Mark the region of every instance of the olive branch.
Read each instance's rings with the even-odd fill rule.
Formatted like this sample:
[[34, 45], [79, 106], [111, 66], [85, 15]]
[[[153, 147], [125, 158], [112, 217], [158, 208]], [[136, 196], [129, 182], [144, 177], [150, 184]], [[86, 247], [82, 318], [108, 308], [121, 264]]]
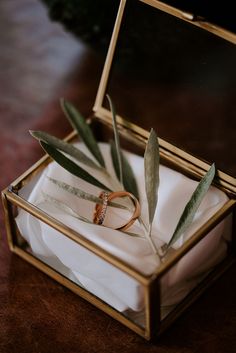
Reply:
[[[124, 190], [130, 192], [139, 200], [139, 194], [134, 172], [120, 146], [119, 131], [116, 116], [116, 112], [111, 98], [107, 95], [112, 117], [114, 140], [110, 141], [110, 152], [114, 170], [116, 175], [116, 181], [110, 174], [107, 168], [102, 152], [90, 126], [76, 108], [69, 102], [63, 99], [61, 101], [61, 107], [74, 130], [76, 130], [80, 138], [84, 143], [93, 157], [93, 159], [78, 148], [67, 142], [42, 131], [30, 131], [31, 135], [38, 140], [45, 151], [50, 157], [70, 173], [83, 180], [105, 191], [110, 191]], [[185, 207], [175, 228], [174, 233], [170, 236], [170, 240], [164, 245], [164, 253], [157, 248], [152, 238], [152, 224], [157, 210], [158, 200], [159, 177], [160, 154], [157, 133], [151, 129], [146, 145], [144, 156], [144, 165], [145, 189], [148, 207], [148, 220], [144, 221], [141, 216], [138, 219], [140, 225], [143, 230], [144, 235], [153, 251], [155, 253], [162, 258], [173, 245], [186, 231], [191, 224], [198, 208], [200, 204], [207, 192], [215, 176], [215, 165], [213, 164], [198, 184]], [[53, 178], [48, 179], [58, 187], [84, 200], [96, 203], [100, 203], [104, 202], [100, 198]], [[86, 218], [77, 214], [67, 205], [47, 194], [43, 193], [45, 200], [52, 203], [57, 207], [84, 222], [92, 222]], [[109, 202], [108, 206], [124, 209], [129, 209], [131, 206], [128, 200], [125, 204], [121, 204], [113, 202]], [[100, 173], [107, 181], [107, 185], [96, 177], [96, 172]], [[141, 236], [127, 231], [125, 233], [131, 236]], [[86, 167], [95, 171], [92, 175], [87, 171]]]

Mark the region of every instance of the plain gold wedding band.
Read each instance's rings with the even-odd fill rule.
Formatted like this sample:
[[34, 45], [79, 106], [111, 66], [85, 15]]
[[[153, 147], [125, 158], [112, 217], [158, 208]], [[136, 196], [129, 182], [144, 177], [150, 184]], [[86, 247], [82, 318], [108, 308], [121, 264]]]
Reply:
[[122, 230], [124, 231], [128, 229], [136, 220], [140, 215], [141, 211], [139, 202], [133, 194], [126, 191], [116, 191], [118, 192], [113, 192], [109, 193], [105, 192], [103, 192], [98, 196], [103, 200], [103, 204], [96, 204], [95, 206], [93, 222], [96, 224], [102, 225], [105, 219], [108, 203], [110, 201], [116, 198], [127, 197], [129, 197], [132, 201], [134, 205], [134, 211], [132, 215], [128, 221], [124, 224], [114, 229], [118, 230]]

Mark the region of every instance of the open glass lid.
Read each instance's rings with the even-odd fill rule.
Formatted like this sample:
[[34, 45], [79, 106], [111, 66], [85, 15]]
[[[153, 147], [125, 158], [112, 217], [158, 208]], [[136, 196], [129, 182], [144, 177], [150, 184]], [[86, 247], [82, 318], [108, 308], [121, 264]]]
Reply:
[[236, 41], [236, 35], [212, 24], [157, 1], [153, 0], [122, 0], [107, 57], [94, 109], [97, 116], [109, 117], [106, 93], [111, 96], [119, 116], [148, 130], [152, 127], [157, 131], [158, 136], [181, 148], [210, 162], [215, 162], [217, 167], [232, 175], [236, 176]]

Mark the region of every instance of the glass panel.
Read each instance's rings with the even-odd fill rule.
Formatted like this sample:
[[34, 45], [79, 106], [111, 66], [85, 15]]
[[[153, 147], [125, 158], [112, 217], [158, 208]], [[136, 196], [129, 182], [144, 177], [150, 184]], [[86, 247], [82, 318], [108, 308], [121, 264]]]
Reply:
[[[140, 327], [145, 328], [145, 307], [144, 288], [139, 282], [87, 250], [25, 211], [18, 209], [18, 214], [14, 214], [16, 221], [19, 235], [17, 245], [35, 256], [73, 282], [82, 287], [112, 307]], [[129, 263], [143, 273], [148, 275], [152, 274], [160, 263], [159, 259], [153, 252], [148, 242], [142, 237], [133, 237], [137, 229], [136, 227], [133, 234], [126, 236], [122, 233], [116, 234], [111, 234], [112, 230], [104, 226], [98, 235], [92, 225], [83, 224], [83, 229], [74, 220], [68, 209], [55, 209], [56, 205], [52, 203], [49, 208], [50, 200], [45, 199], [45, 192], [64, 203], [76, 212], [86, 212], [80, 214], [87, 216], [87, 209], [92, 220], [94, 204], [84, 207], [87, 201], [76, 198], [72, 195], [57, 188], [50, 182], [47, 176], [66, 181], [75, 186], [84, 187], [83, 182], [69, 175], [57, 165], [51, 163], [44, 171], [37, 174], [19, 191], [19, 195], [61, 222], [67, 227], [75, 230], [104, 249], [118, 256], [122, 255], [124, 261]], [[192, 189], [194, 181], [174, 170], [161, 165], [160, 170], [160, 183], [158, 209], [153, 224], [153, 238], [159, 248], [168, 242], [168, 236], [174, 228]], [[211, 188], [209, 195], [201, 205], [198, 211], [198, 220], [193, 222], [190, 236], [229, 200], [224, 193], [218, 189]], [[127, 154], [130, 164], [134, 170], [143, 205], [144, 186], [143, 173], [143, 144], [127, 140], [124, 135], [121, 139], [122, 147], [129, 151], [136, 152]], [[172, 303], [170, 309], [168, 299], [175, 287], [166, 285], [164, 276], [162, 283], [162, 319], [177, 303]], [[223, 244], [224, 256], [226, 256], [227, 242], [222, 240], [221, 236], [230, 241], [231, 229], [231, 219], [228, 223], [224, 221], [224, 227], [228, 224], [228, 230], [220, 233], [220, 240], [216, 237], [210, 245], [215, 246], [218, 240]], [[100, 133], [100, 139], [111, 138], [111, 132], [109, 128], [95, 122], [94, 129]], [[101, 148], [110, 172], [112, 172], [109, 147], [106, 143], [102, 143]], [[188, 262], [186, 266], [179, 265], [185, 258], [175, 267], [182, 266], [182, 272], [189, 268]], [[142, 217], [147, 221], [146, 215], [145, 205], [142, 210]], [[201, 258], [205, 256], [204, 248], [200, 247]], [[186, 256], [187, 260], [193, 251], [197, 251], [197, 246]], [[209, 272], [207, 268], [203, 277], [199, 274], [199, 281]], [[206, 246], [207, 252], [210, 247]], [[197, 268], [200, 264], [196, 263]]]
[[[217, 167], [235, 175], [236, 169], [234, 161], [236, 157], [236, 151], [234, 147], [236, 123], [235, 115], [236, 73], [235, 67], [236, 57], [236, 49], [235, 45], [202, 29], [136, 0], [128, 0], [115, 53], [107, 91], [114, 101], [118, 114], [127, 119], [149, 130], [152, 127], [156, 129], [159, 136], [207, 160], [216, 162]], [[103, 105], [109, 107], [105, 100]]]
[[162, 320], [176, 308], [186, 297], [190, 293], [224, 260], [230, 253], [232, 239], [232, 213], [220, 223], [210, 232], [192, 249], [169, 270], [161, 279], [161, 318]]
[[17, 244], [26, 251], [71, 281], [100, 299], [139, 326], [144, 328], [145, 324], [144, 315], [145, 310], [144, 289], [139, 282], [83, 247], [30, 214], [22, 209], [18, 208], [18, 216], [15, 218], [17, 233], [20, 236], [21, 242]]

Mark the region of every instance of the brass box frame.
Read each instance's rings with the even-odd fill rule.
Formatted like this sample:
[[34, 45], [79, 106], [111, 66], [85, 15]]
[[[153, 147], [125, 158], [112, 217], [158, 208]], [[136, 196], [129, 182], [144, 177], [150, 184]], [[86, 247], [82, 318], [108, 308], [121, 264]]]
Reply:
[[[165, 319], [161, 321], [160, 314], [160, 278], [216, 226], [220, 222], [232, 212], [235, 220], [236, 194], [236, 179], [224, 173], [219, 171], [215, 182], [216, 186], [228, 194], [231, 199], [199, 229], [194, 233], [192, 237], [150, 276], [146, 276], [131, 266], [91, 242], [72, 229], [71, 229], [28, 202], [18, 195], [18, 191], [46, 166], [51, 161], [47, 155], [40, 160], [2, 192], [4, 210], [8, 241], [11, 250], [25, 260], [111, 316], [148, 340], [152, 339], [161, 333], [217, 278], [235, 261], [235, 241], [233, 237], [232, 246], [233, 250], [221, 264], [217, 266]], [[14, 219], [14, 210], [17, 206], [23, 209], [63, 234], [74, 242], [79, 244], [138, 281], [143, 285], [145, 292], [145, 327], [141, 327], [124, 316], [98, 298], [77, 285], [27, 252], [17, 242], [17, 231]], [[185, 174], [198, 179], [208, 170], [209, 164], [187, 153], [162, 139], [159, 139], [161, 158]], [[111, 127], [111, 116], [109, 111], [102, 107], [104, 97], [117, 39], [125, 7], [127, 0], [121, 0], [119, 9], [97, 96], [94, 108], [94, 116], [91, 118]], [[222, 29], [209, 23], [201, 21], [193, 21], [195, 16], [181, 11], [155, 0], [137, 0], [159, 9], [193, 24], [224, 38], [231, 42], [236, 43], [236, 35]], [[122, 135], [137, 144], [142, 144], [146, 141], [148, 133], [140, 127], [125, 121], [122, 117], [118, 117], [119, 128]], [[75, 137], [75, 132], [66, 138], [70, 140]]]

